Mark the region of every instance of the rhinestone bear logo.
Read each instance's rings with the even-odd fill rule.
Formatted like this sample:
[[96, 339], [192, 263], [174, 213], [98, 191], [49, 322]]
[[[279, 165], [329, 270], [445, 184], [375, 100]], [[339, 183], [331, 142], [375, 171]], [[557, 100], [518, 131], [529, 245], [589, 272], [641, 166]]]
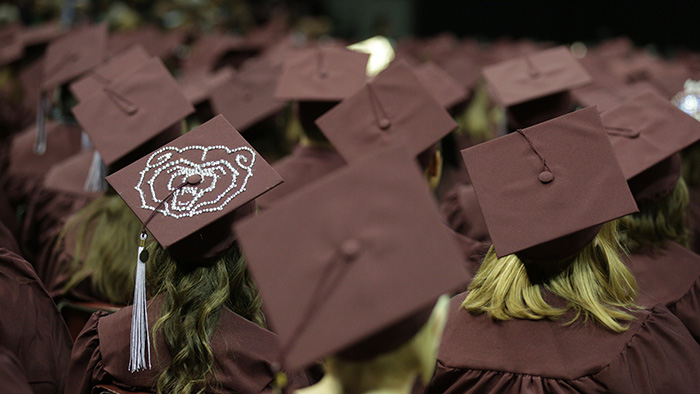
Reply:
[[[157, 210], [162, 214], [178, 219], [221, 210], [234, 198], [245, 191], [247, 183], [253, 175], [252, 169], [257, 155], [251, 148], [243, 146], [231, 149], [225, 146], [188, 146], [183, 148], [163, 147], [152, 154], [147, 161], [145, 168], [140, 173], [140, 178], [135, 188], [140, 194], [142, 209]], [[202, 181], [196, 185], [186, 185], [179, 188], [191, 175], [199, 175]], [[159, 204], [172, 193], [172, 197], [158, 209]]]

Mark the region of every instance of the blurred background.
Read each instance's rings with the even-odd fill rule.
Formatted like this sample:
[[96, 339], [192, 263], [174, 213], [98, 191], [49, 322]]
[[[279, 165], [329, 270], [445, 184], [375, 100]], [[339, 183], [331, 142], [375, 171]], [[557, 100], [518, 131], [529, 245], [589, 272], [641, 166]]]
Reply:
[[183, 28], [207, 32], [218, 30], [244, 33], [275, 18], [284, 18], [293, 28], [310, 36], [330, 35], [347, 40], [360, 40], [379, 34], [396, 39], [431, 36], [448, 31], [459, 37], [470, 37], [489, 42], [504, 37], [568, 43], [576, 41], [591, 43], [622, 35], [629, 37], [636, 45], [670, 56], [678, 49], [700, 50], [700, 35], [697, 28], [700, 1], [671, 0], [648, 2], [611, 1], [595, 0], [584, 2], [493, 0], [351, 0], [168, 0], [152, 1], [140, 0], [118, 1], [96, 0], [21, 0], [0, 3], [0, 24], [21, 20], [26, 26], [58, 18], [78, 24], [82, 20], [109, 21], [113, 29], [132, 29], [139, 25], [155, 23], [166, 29]]

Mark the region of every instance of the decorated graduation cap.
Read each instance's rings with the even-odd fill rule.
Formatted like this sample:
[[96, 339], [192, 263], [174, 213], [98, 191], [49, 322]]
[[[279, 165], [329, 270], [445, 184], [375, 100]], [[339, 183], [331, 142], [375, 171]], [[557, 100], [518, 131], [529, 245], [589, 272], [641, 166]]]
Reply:
[[468, 171], [496, 253], [499, 258], [515, 253], [522, 259], [528, 261], [560, 261], [575, 254], [594, 238], [604, 223], [637, 211], [637, 207], [628, 187], [595, 107], [589, 107], [463, 150], [462, 154]]
[[178, 85], [160, 59], [152, 58], [132, 71], [121, 75], [108, 83], [101, 86], [72, 109], [76, 118], [100, 153], [106, 165], [111, 166], [148, 141], [156, 137], [194, 111], [191, 105], [183, 95]]
[[305, 101], [340, 101], [353, 94], [361, 88], [367, 79], [365, 70], [370, 55], [336, 47], [323, 47], [319, 45], [313, 48], [301, 50], [285, 62], [276, 88], [275, 97], [282, 100]]
[[469, 97], [469, 93], [466, 88], [453, 78], [444, 70], [439, 66], [430, 62], [426, 62], [414, 68], [415, 75], [425, 88], [445, 109], [449, 109], [458, 104], [465, 101]]
[[482, 71], [492, 96], [503, 106], [507, 108], [510, 122], [517, 127], [529, 126], [561, 115], [572, 110], [574, 103], [569, 94], [569, 90], [588, 84], [593, 80], [581, 64], [573, 56], [567, 47], [557, 47], [522, 56], [486, 67]]
[[400, 61], [391, 66], [362, 88], [316, 120], [316, 124], [346, 160], [351, 162], [380, 147], [400, 143], [405, 144], [407, 150], [415, 156], [429, 148], [457, 127], [451, 116], [425, 89], [406, 62]]
[[145, 300], [145, 263], [149, 256], [144, 250], [148, 230], [158, 242], [174, 259], [191, 264], [206, 264], [232, 245], [235, 239], [231, 224], [245, 214], [252, 212], [254, 199], [282, 182], [281, 178], [229, 123], [220, 115], [106, 178], [109, 183], [144, 224], [138, 254], [137, 273], [132, 320], [132, 336], [130, 370], [135, 371], [150, 368], [150, 355]]
[[657, 201], [670, 193], [676, 185], [681, 173], [679, 152], [700, 140], [700, 122], [685, 113], [664, 98], [652, 92], [647, 92], [629, 99], [600, 114], [624, 175], [629, 184], [637, 203]]
[[78, 101], [82, 101], [99, 88], [108, 84], [121, 75], [131, 73], [152, 58], [141, 45], [136, 45], [123, 52], [116, 56], [112, 57], [103, 63], [91, 70], [88, 74], [77, 80], [69, 85], [69, 89]]
[[282, 364], [290, 370], [300, 369], [321, 358], [334, 353], [353, 360], [368, 359], [397, 348], [411, 338], [426, 322], [430, 311], [441, 294], [453, 291], [464, 285], [469, 275], [464, 271], [459, 247], [446, 233], [429, 191], [410, 155], [402, 147], [394, 146], [379, 151], [292, 195], [258, 216], [247, 218], [235, 226], [250, 269], [261, 292], [267, 316], [279, 335]]
[[275, 98], [274, 94], [281, 66], [275, 66], [265, 61], [258, 61], [252, 66], [246, 66], [239, 72], [212, 90], [211, 95], [211, 102], [215, 113], [222, 113], [239, 131], [244, 131], [258, 122], [282, 110], [286, 105], [284, 101]]

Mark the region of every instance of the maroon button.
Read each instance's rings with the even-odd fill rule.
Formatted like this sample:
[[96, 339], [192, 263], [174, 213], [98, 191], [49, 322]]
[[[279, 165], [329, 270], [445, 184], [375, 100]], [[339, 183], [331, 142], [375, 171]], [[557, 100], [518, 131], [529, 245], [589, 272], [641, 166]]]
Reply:
[[391, 125], [391, 124], [390, 120], [386, 118], [383, 118], [379, 120], [378, 124], [381, 129], [384, 130], [388, 129]]
[[342, 242], [340, 246], [340, 252], [343, 257], [347, 260], [351, 260], [356, 258], [360, 251], [361, 246], [358, 240], [354, 239], [349, 239]]
[[199, 184], [201, 181], [202, 180], [201, 175], [197, 174], [192, 174], [194, 175], [190, 175], [187, 179], [187, 183], [191, 185]]
[[541, 182], [543, 183], [547, 183], [551, 182], [554, 178], [554, 174], [549, 171], [542, 171], [539, 175], [538, 177]]

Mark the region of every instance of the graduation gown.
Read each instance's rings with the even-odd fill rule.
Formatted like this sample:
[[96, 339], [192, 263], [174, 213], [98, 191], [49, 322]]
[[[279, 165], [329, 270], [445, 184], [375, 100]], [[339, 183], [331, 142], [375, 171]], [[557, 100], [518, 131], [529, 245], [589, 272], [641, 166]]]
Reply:
[[441, 202], [440, 209], [443, 218], [450, 228], [461, 234], [477, 241], [490, 242], [490, 236], [472, 185], [461, 184], [457, 184], [445, 195]]
[[0, 345], [5, 347], [14, 354], [22, 367], [28, 383], [35, 394], [51, 394], [62, 393], [66, 374], [66, 366], [70, 358], [72, 342], [69, 332], [55, 305], [28, 262], [18, 255], [0, 247], [0, 297], [3, 301], [3, 306], [0, 310]]
[[686, 248], [674, 242], [667, 242], [664, 249], [656, 251], [648, 249], [632, 254], [626, 258], [626, 263], [637, 279], [639, 290], [639, 304], [649, 307], [658, 304], [663, 304], [683, 322], [698, 343], [700, 343], [700, 256]]
[[[526, 320], [493, 321], [487, 314], [473, 315], [459, 307], [467, 294], [463, 293], [452, 298], [449, 317], [439, 350], [436, 373], [426, 393], [560, 393], [674, 393], [679, 394], [700, 392], [700, 347], [678, 319], [661, 305], [634, 313], [636, 319], [629, 323], [629, 329], [622, 333], [615, 333], [594, 322], [580, 319], [570, 325], [564, 325], [574, 316], [571, 312], [558, 321]], [[561, 305], [563, 300], [554, 299]]]
[[[101, 312], [94, 313], [76, 340], [71, 356], [65, 393], [78, 394], [89, 394], [94, 386], [100, 384], [110, 384], [128, 391], [154, 392], [158, 374], [170, 363], [171, 357], [161, 333], [157, 337], [158, 353], [151, 347], [152, 369], [135, 373], [128, 372], [130, 340], [131, 314], [132, 307], [126, 307], [111, 315]], [[278, 352], [276, 335], [260, 327], [227, 309], [222, 307], [218, 325], [210, 341], [214, 355], [217, 381], [212, 383], [206, 393], [257, 393], [269, 391], [274, 377], [269, 366], [278, 359]], [[148, 309], [149, 324], [151, 335], [153, 325], [160, 316], [162, 297], [160, 296], [149, 302]], [[310, 385], [305, 374], [289, 375], [290, 384], [294, 389]]]
[[3, 392], [17, 394], [32, 394], [31, 388], [27, 380], [22, 366], [13, 353], [3, 347], [0, 347], [0, 381], [2, 384]]
[[283, 183], [255, 200], [261, 210], [268, 208], [278, 200], [283, 197], [301, 188], [347, 164], [339, 153], [334, 150], [326, 148], [297, 145], [289, 156], [281, 159], [273, 164], [273, 168], [277, 171], [284, 181]]

